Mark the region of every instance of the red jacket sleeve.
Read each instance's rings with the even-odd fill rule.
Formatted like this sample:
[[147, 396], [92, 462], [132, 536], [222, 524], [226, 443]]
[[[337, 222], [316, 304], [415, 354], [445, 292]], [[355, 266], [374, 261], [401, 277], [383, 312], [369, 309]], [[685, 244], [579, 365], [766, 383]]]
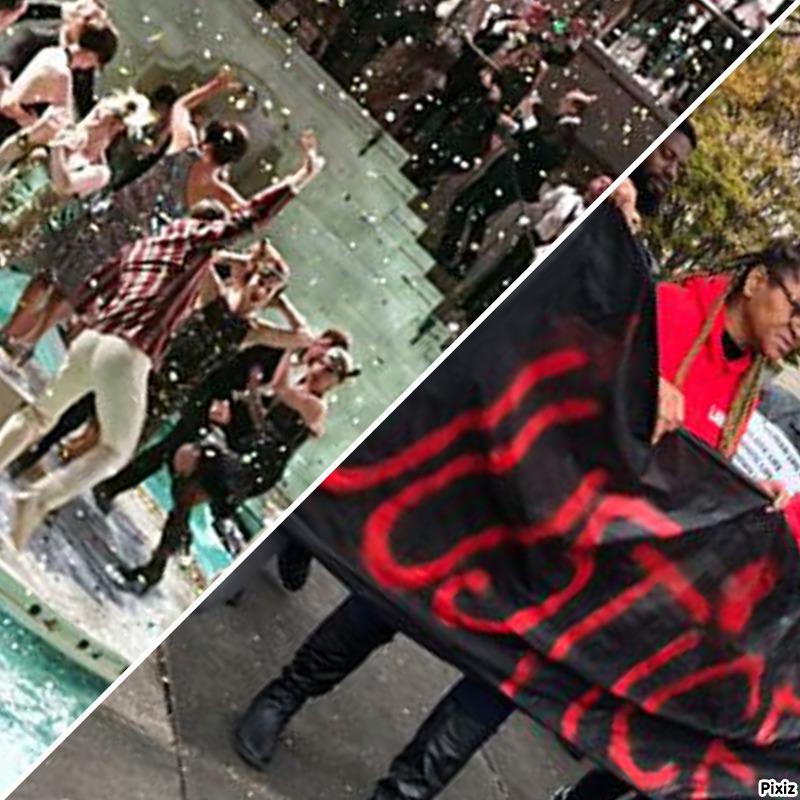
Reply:
[[799, 549], [800, 549], [800, 494], [795, 494], [784, 513], [785, 518], [792, 534]]
[[659, 358], [659, 374], [669, 381], [674, 381], [680, 367], [699, 333], [697, 301], [692, 292], [684, 286], [672, 283], [660, 283], [657, 289], [657, 323]]

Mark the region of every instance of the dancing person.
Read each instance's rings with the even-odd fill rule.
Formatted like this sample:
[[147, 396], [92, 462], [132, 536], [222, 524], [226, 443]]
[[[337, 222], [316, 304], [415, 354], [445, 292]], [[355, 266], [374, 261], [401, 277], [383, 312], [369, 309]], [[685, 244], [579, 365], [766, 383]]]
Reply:
[[0, 430], [0, 470], [4, 468], [50, 430], [61, 414], [75, 401], [94, 391], [100, 426], [100, 440], [88, 453], [35, 482], [27, 491], [16, 493], [11, 537], [16, 547], [22, 547], [48, 514], [115, 473], [132, 458], [145, 421], [149, 372], [159, 363], [175, 330], [190, 314], [211, 264], [213, 251], [270, 222], [323, 168], [315, 138], [306, 132], [302, 139], [305, 156], [303, 165], [294, 175], [259, 193], [229, 216], [217, 201], [206, 201], [189, 217], [167, 225], [160, 233], [133, 243], [98, 269], [76, 300], [76, 308], [83, 320], [83, 330], [71, 344], [64, 366], [41, 397], [12, 416]]
[[[557, 115], [552, 124], [540, 124], [535, 117], [519, 120], [511, 148], [494, 160], [488, 169], [476, 176], [459, 194], [452, 203], [444, 224], [442, 240], [437, 250], [437, 260], [456, 274], [463, 275], [470, 267], [477, 255], [483, 242], [489, 218], [519, 201], [535, 202], [547, 176], [564, 167], [573, 151], [584, 110], [597, 101], [597, 97], [576, 89], [568, 92], [559, 102]], [[462, 243], [468, 230], [469, 246], [463, 252]]]
[[[11, 36], [0, 59], [0, 93], [9, 88], [41, 50], [56, 47], [64, 47], [76, 43], [84, 30], [90, 24], [101, 27], [109, 22], [102, 0], [77, 0], [77, 2], [24, 4], [25, 11], [16, 22], [37, 22], [45, 20], [54, 24], [32, 27], [26, 24]], [[91, 111], [97, 100], [94, 89], [95, 77], [98, 68], [86, 68], [78, 64], [72, 66], [73, 100], [77, 116], [82, 119]], [[0, 143], [19, 129], [18, 123], [0, 114]]]
[[187, 552], [191, 540], [190, 515], [192, 508], [202, 502], [209, 502], [216, 520], [229, 519], [242, 502], [268, 493], [281, 478], [288, 463], [300, 447], [310, 439], [318, 440], [324, 435], [328, 411], [326, 395], [356, 374], [348, 352], [336, 347], [302, 365], [300, 377], [293, 375], [291, 351], [287, 351], [270, 380], [257, 368], [251, 369], [244, 392], [235, 392], [231, 398], [215, 399], [210, 405], [207, 423], [195, 440], [181, 445], [171, 458], [173, 508], [163, 529], [161, 539], [147, 564], [134, 568], [120, 567], [121, 575], [138, 591], [147, 591], [162, 579], [169, 557], [181, 550]]
[[484, 4], [468, 16], [458, 32], [462, 40], [459, 56], [447, 73], [445, 87], [428, 103], [417, 103], [415, 118], [408, 120], [402, 129], [401, 138], [429, 145], [440, 141], [451, 120], [461, 117], [472, 110], [472, 99], [483, 82], [486, 69], [510, 49], [521, 47], [529, 43], [526, 35], [530, 29], [523, 17], [522, 3], [505, 4], [503, 10], [495, 4]]
[[[176, 414], [180, 415], [178, 422], [157, 442], [148, 446], [119, 474], [97, 486], [93, 492], [102, 513], [109, 513], [116, 496], [136, 487], [162, 467], [177, 442], [181, 444], [206, 422], [209, 400], [243, 389], [251, 369], [257, 366], [266, 376], [271, 376], [285, 350], [306, 349], [305, 359], [335, 346], [350, 348], [349, 335], [337, 330], [328, 330], [315, 339], [306, 322], [282, 292], [289, 275], [287, 271], [268, 277], [263, 285], [254, 291], [252, 279], [246, 291], [251, 298], [237, 304], [221, 306], [219, 298], [211, 302], [180, 329], [173, 340], [158, 370], [152, 374], [149, 386], [148, 417], [142, 438], [145, 443]], [[94, 394], [87, 394], [63, 414], [54, 428], [34, 447], [14, 462], [9, 469], [14, 477], [28, 472], [53, 448], [80, 429], [88, 426], [77, 442], [67, 446], [62, 460], [70, 460], [95, 444], [97, 414]], [[263, 303], [273, 306], [286, 318], [289, 327], [283, 327], [259, 318], [251, 310]], [[197, 357], [197, 341], [213, 343], [211, 357]], [[263, 292], [261, 300], [253, 299], [256, 291]]]
[[179, 92], [171, 83], [163, 83], [147, 94], [154, 117], [153, 122], [145, 128], [142, 135], [137, 137], [127, 136], [116, 141], [109, 152], [109, 160], [112, 176], [109, 186], [109, 191], [116, 192], [142, 175], [155, 164], [164, 154], [164, 144], [169, 136], [173, 108], [181, 99]]
[[73, 71], [93, 71], [106, 66], [115, 56], [118, 45], [118, 36], [112, 25], [105, 21], [96, 21], [92, 18], [89, 22], [82, 21], [77, 39], [69, 42], [65, 41], [42, 49], [36, 54], [13, 82], [0, 93], [0, 142], [34, 124], [47, 108], [63, 109], [71, 114], [74, 91]]
[[212, 402], [220, 399], [229, 400], [239, 393], [246, 391], [253, 374], [257, 373], [265, 383], [271, 381], [285, 352], [301, 352], [300, 363], [306, 367], [313, 362], [318, 362], [333, 349], [350, 350], [352, 343], [349, 334], [337, 329], [329, 329], [314, 338], [305, 326], [287, 330], [275, 328], [263, 329], [258, 332], [258, 345], [251, 342], [235, 356], [208, 374], [185, 403], [180, 419], [165, 436], [139, 454], [132, 463], [117, 475], [98, 485], [94, 492], [98, 507], [105, 513], [109, 512], [116, 497], [135, 488], [172, 461], [177, 449], [198, 437], [198, 433], [206, 424]]
[[[147, 419], [140, 439], [146, 443], [164, 424], [170, 416], [181, 411], [196, 386], [206, 375], [232, 354], [251, 331], [257, 330], [264, 336], [275, 329], [274, 337], [279, 338], [282, 332], [257, 318], [260, 312], [275, 301], [286, 287], [290, 274], [288, 266], [274, 249], [264, 242], [259, 242], [244, 253], [221, 251], [215, 255], [208, 277], [199, 290], [198, 308], [177, 330], [157, 370], [151, 373], [148, 388]], [[65, 463], [82, 455], [97, 444], [99, 429], [95, 396], [89, 393], [67, 410], [52, 430], [27, 454], [10, 467], [15, 471], [27, 464], [31, 466], [76, 429], [84, 427], [84, 432], [61, 449], [61, 460]], [[221, 279], [220, 272], [228, 270], [231, 274], [227, 283]], [[282, 309], [290, 308], [289, 303], [283, 303]]]
[[23, 255], [41, 268], [26, 287], [2, 333], [3, 346], [19, 365], [30, 359], [37, 343], [53, 327], [69, 318], [74, 311], [69, 300], [85, 282], [95, 265], [103, 262], [138, 237], [146, 235], [162, 222], [179, 217], [188, 209], [207, 198], [219, 200], [231, 209], [245, 202], [228, 181], [225, 169], [245, 156], [249, 145], [249, 137], [245, 129], [234, 123], [211, 122], [201, 136], [192, 119], [192, 112], [196, 107], [235, 85], [234, 73], [225, 69], [209, 82], [180, 98], [170, 110], [168, 125], [153, 151], [133, 172], [125, 173], [101, 197], [92, 196], [83, 203], [75, 203], [47, 223]]
[[[61, 112], [50, 109], [37, 121], [0, 145], [0, 171], [14, 160], [15, 167], [0, 178], [0, 256], [5, 264], [20, 250], [37, 229], [74, 198], [85, 197], [103, 189], [110, 182], [111, 176], [107, 153], [113, 142], [127, 130], [141, 132], [151, 119], [148, 99], [135, 92], [115, 92], [98, 102], [92, 112], [78, 124], [74, 124]], [[49, 140], [49, 149], [29, 151], [29, 144], [42, 144]], [[18, 144], [24, 138], [26, 145]]]
[[463, 172], [475, 168], [490, 152], [495, 136], [503, 137], [515, 131], [518, 124], [515, 119], [517, 112], [527, 116], [530, 104], [537, 95], [537, 88], [541, 79], [542, 61], [538, 48], [531, 44], [500, 56], [494, 64], [480, 72], [475, 82], [465, 88], [460, 98], [460, 105], [447, 122], [447, 134], [421, 148], [408, 170], [409, 176], [424, 190], [429, 191], [446, 176]]
[[[544, 258], [553, 247], [562, 234], [572, 226], [583, 214], [614, 182], [610, 176], [603, 175], [592, 179], [582, 193], [570, 184], [566, 183], [554, 187], [543, 189], [538, 202], [531, 205], [530, 210], [533, 222], [531, 232], [535, 239], [534, 261]], [[641, 228], [639, 216], [637, 223], [637, 229]]]

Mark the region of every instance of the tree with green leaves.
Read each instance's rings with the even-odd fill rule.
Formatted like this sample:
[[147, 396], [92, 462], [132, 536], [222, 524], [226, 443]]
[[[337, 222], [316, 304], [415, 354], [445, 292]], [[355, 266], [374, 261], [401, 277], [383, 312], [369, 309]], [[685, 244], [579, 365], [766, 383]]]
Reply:
[[720, 269], [731, 256], [762, 247], [773, 235], [800, 230], [800, 128], [795, 120], [800, 101], [800, 40], [776, 32], [692, 115], [701, 142], [684, 177], [669, 196], [660, 215], [650, 226], [649, 236], [658, 254], [665, 276], [685, 268]]

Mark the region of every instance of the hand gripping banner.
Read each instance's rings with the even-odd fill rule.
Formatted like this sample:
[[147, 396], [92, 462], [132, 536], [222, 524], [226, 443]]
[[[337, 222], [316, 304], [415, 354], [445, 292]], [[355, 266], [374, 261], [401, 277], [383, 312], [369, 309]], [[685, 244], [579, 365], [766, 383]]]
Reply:
[[615, 210], [606, 206], [598, 211], [417, 389], [287, 521], [285, 531], [301, 538], [322, 562], [352, 588], [381, 603], [406, 633], [467, 673], [491, 683], [513, 699], [519, 708], [650, 796], [661, 798], [755, 798], [764, 779], [800, 781], [800, 566], [796, 544], [781, 513], [769, 513], [765, 496], [689, 435], [672, 435], [653, 451], [648, 444], [655, 414], [658, 381], [654, 289], [639, 245]]

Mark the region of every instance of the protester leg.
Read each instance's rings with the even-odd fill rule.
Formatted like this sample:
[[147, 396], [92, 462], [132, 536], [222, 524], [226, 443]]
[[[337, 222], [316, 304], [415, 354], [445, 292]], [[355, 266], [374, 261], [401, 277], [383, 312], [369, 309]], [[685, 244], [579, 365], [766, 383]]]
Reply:
[[431, 800], [439, 795], [474, 755], [513, 713], [514, 705], [496, 690], [468, 678], [463, 678], [445, 697], [422, 724], [412, 741], [391, 765], [388, 775], [379, 782], [369, 800]]
[[375, 650], [389, 642], [396, 631], [369, 602], [356, 596], [351, 596], [308, 637], [279, 677], [266, 686], [254, 699], [236, 729], [235, 738], [237, 752], [247, 763], [262, 770], [270, 762], [280, 735], [289, 722], [308, 700], [328, 693], [361, 665]]
[[299, 592], [306, 584], [310, 574], [312, 555], [302, 543], [290, 538], [286, 546], [281, 552], [278, 558], [278, 570], [282, 585], [288, 592]]
[[[603, 769], [594, 769], [585, 774], [574, 786], [562, 788], [556, 791], [551, 800], [616, 800], [634, 791], [632, 787], [614, 774]], [[632, 800], [648, 800], [642, 795], [637, 794]]]

